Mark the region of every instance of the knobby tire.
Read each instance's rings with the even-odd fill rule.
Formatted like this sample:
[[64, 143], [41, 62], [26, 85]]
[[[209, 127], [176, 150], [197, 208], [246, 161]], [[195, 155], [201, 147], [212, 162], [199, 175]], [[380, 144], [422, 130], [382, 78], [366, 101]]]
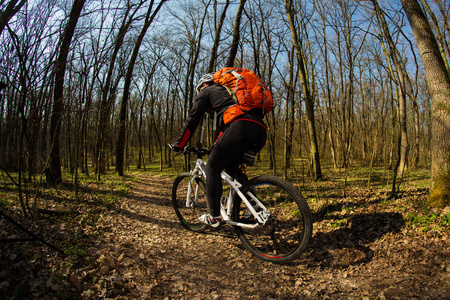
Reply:
[[193, 205], [193, 207], [186, 207], [186, 200], [188, 189], [188, 184], [190, 180], [190, 173], [182, 173], [175, 179], [172, 190], [172, 202], [177, 216], [184, 227], [195, 232], [202, 232], [206, 230], [208, 226], [200, 221], [198, 217], [203, 214], [207, 213], [206, 190], [206, 185], [202, 179], [198, 178], [193, 181], [191, 195], [191, 200], [195, 199], [196, 188], [197, 190], [197, 200]]
[[[305, 199], [298, 189], [288, 182], [280, 178], [268, 175], [263, 175], [249, 180], [240, 189], [244, 195], [251, 193], [255, 195], [266, 207], [270, 212], [271, 216], [268, 222], [264, 226], [260, 226], [254, 229], [245, 228], [236, 226], [236, 231], [244, 247], [259, 259], [279, 264], [284, 264], [289, 263], [298, 258], [305, 250], [309, 242], [312, 235], [312, 215], [309, 207]], [[247, 207], [239, 197], [235, 197], [233, 208], [233, 220], [237, 222], [246, 223], [250, 224], [255, 222], [254, 217], [250, 215]]]

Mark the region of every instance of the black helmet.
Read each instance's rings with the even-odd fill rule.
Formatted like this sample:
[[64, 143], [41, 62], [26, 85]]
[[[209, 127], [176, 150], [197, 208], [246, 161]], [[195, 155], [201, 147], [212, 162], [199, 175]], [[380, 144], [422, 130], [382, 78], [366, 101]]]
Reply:
[[199, 92], [202, 86], [204, 83], [208, 83], [213, 82], [213, 79], [214, 73], [206, 73], [208, 74], [204, 74], [200, 79], [196, 87], [197, 94]]

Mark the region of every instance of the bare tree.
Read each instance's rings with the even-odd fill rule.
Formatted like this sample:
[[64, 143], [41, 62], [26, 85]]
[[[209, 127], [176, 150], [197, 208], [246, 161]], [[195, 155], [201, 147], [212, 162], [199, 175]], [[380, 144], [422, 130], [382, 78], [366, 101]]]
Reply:
[[240, 38], [240, 28], [241, 20], [244, 9], [245, 4], [247, 0], [240, 0], [240, 1], [236, 14], [233, 30], [233, 39], [231, 45], [230, 53], [226, 64], [227, 67], [233, 67], [235, 62], [235, 60], [238, 50]]
[[284, 160], [285, 164], [284, 169], [284, 177], [287, 178], [287, 170], [291, 167], [293, 142], [293, 138], [295, 117], [295, 86], [297, 85], [298, 77], [298, 72], [295, 72], [294, 61], [295, 53], [295, 49], [292, 48], [291, 53], [289, 56], [290, 65], [289, 63], [289, 72], [287, 86], [286, 100], [285, 123], [285, 133]]
[[327, 112], [328, 132], [328, 136], [330, 143], [330, 149], [334, 168], [337, 168], [336, 146], [335, 143], [334, 117], [332, 101], [331, 82], [330, 78], [331, 76], [330, 71], [330, 67], [328, 54], [329, 48], [327, 35], [326, 24], [326, 13], [327, 9], [326, 5], [327, 1], [318, 1], [316, 4], [316, 8], [320, 16], [321, 24], [321, 33], [323, 40], [323, 47], [321, 47], [321, 51], [323, 51], [324, 66], [325, 76], [325, 88], [326, 106]]
[[3, 7], [3, 0], [0, 4], [0, 35], [10, 19], [18, 12], [27, 1], [28, 0], [21, 0], [19, 3], [19, 0], [11, 0], [5, 5], [7, 6]]
[[162, 6], [167, 0], [161, 0], [159, 4], [156, 6], [154, 11], [152, 13], [154, 1], [152, 0], [149, 5], [147, 13], [145, 17], [144, 25], [138, 37], [131, 56], [126, 74], [124, 87], [123, 96], [121, 103], [119, 119], [118, 137], [117, 141], [116, 154], [116, 171], [120, 177], [124, 175], [123, 167], [124, 159], [125, 137], [126, 130], [125, 128], [125, 124], [127, 112], [127, 107], [129, 96], [130, 90], [130, 86], [133, 74], [134, 67], [141, 44], [148, 29], [152, 23]]
[[96, 164], [97, 180], [100, 180], [101, 173], [104, 173], [105, 145], [107, 127], [108, 127], [112, 104], [115, 98], [117, 85], [122, 75], [120, 71], [117, 77], [116, 84], [113, 84], [113, 77], [117, 62], [117, 58], [123, 44], [126, 35], [135, 19], [135, 15], [146, 1], [141, 1], [136, 5], [132, 5], [132, 3], [127, 3], [125, 11], [121, 25], [114, 42], [112, 54], [110, 58], [106, 77], [102, 90], [96, 136], [96, 141], [97, 141], [95, 154], [96, 160]]
[[[211, 49], [211, 53], [209, 66], [207, 72], [212, 72], [215, 70], [217, 63], [217, 53], [220, 42], [222, 29], [223, 27], [226, 16], [227, 10], [230, 4], [230, 0], [226, 0], [224, 6], [223, 10], [220, 17], [218, 24], [215, 24], [215, 35], [213, 44]], [[217, 0], [215, 0], [214, 3], [214, 13], [216, 16], [217, 6]], [[213, 19], [216, 20], [216, 18]]]
[[416, 40], [422, 59], [426, 74], [429, 89], [432, 101], [432, 133], [433, 131], [431, 150], [432, 148], [432, 177], [433, 185], [430, 193], [429, 204], [437, 206], [445, 206], [450, 204], [450, 200], [448, 196], [450, 193], [450, 139], [448, 138], [450, 135], [450, 79], [436, 39], [426, 18], [417, 0], [400, 0], [406, 13]]
[[64, 109], [64, 101], [63, 97], [64, 89], [64, 78], [67, 59], [73, 35], [82, 9], [85, 2], [85, 0], [75, 0], [73, 4], [69, 19], [62, 36], [62, 39], [58, 57], [55, 64], [55, 81], [53, 99], [53, 108], [51, 120], [50, 136], [51, 144], [51, 151], [50, 156], [51, 160], [50, 165], [50, 169], [47, 176], [47, 181], [51, 183], [57, 183], [62, 180], [61, 175], [60, 139], [62, 114]]
[[399, 92], [399, 116], [400, 134], [397, 149], [398, 158], [394, 168], [394, 176], [392, 186], [392, 195], [396, 193], [396, 176], [402, 177], [407, 165], [407, 160], [409, 149], [407, 134], [406, 109], [406, 81], [404, 68], [399, 54], [389, 30], [388, 26], [383, 13], [376, 0], [372, 0], [377, 17], [384, 36], [389, 48], [389, 56], [392, 60], [397, 72], [393, 76], [397, 75]]
[[292, 40], [295, 50], [299, 67], [299, 74], [302, 85], [302, 89], [305, 99], [307, 119], [308, 121], [308, 131], [310, 135], [310, 143], [311, 169], [314, 179], [319, 181], [323, 177], [321, 169], [317, 138], [314, 113], [314, 96], [311, 92], [311, 88], [308, 77], [306, 64], [301, 41], [298, 36], [297, 29], [294, 19], [295, 19], [293, 4], [293, 0], [285, 0], [284, 3], [287, 16], [292, 36]]
[[[115, 164], [114, 154], [118, 150], [119, 124], [124, 131], [123, 170], [135, 160], [141, 166], [160, 156], [162, 168], [174, 161], [164, 145], [173, 140], [193, 101], [195, 82], [201, 72], [210, 72], [232, 60], [229, 64], [250, 67], [268, 84], [277, 100], [276, 108], [265, 118], [269, 128], [267, 148], [271, 170], [276, 174], [283, 168], [286, 176], [290, 166], [296, 169], [297, 157], [307, 156], [314, 178], [316, 157], [332, 160], [335, 167], [346, 167], [351, 162], [361, 163], [372, 168], [379, 166], [390, 168], [387, 161], [392, 158], [392, 166], [397, 162], [400, 131], [398, 109], [400, 90], [399, 69], [403, 72], [407, 102], [405, 115], [408, 127], [408, 143], [414, 146], [414, 164], [429, 163], [431, 142], [429, 94], [423, 87], [425, 80], [414, 59], [410, 59], [412, 50], [406, 35], [402, 33], [402, 16], [398, 11], [381, 8], [395, 47], [400, 69], [395, 65], [387, 38], [374, 31], [372, 20], [375, 14], [367, 13], [367, 4], [373, 12], [372, 1], [335, 1], [287, 0], [297, 35], [286, 34], [289, 29], [286, 7], [275, 1], [197, 0], [190, 2], [174, 0], [160, 10], [157, 30], [147, 30], [136, 58], [136, 39], [141, 30], [150, 0], [96, 1], [85, 4], [70, 45], [63, 78], [64, 101], [56, 102], [55, 94], [62, 93], [54, 86], [57, 59], [69, 13], [61, 14], [57, 11], [68, 3], [43, 0], [40, 6], [28, 1], [9, 21], [1, 35], [0, 51], [4, 56], [0, 63], [0, 78], [8, 84], [0, 104], [1, 164], [11, 170], [28, 171], [29, 179], [45, 165], [50, 147], [55, 145], [52, 137], [59, 136], [59, 167], [71, 170], [83, 161], [83, 171], [93, 168], [98, 176]], [[421, 4], [436, 36], [441, 55], [448, 55], [448, 1], [434, 0]], [[56, 134], [55, 123], [51, 126], [52, 104], [56, 104], [55, 119], [61, 102], [60, 131]], [[8, 4], [14, 3], [17, 9], [22, 0], [0, 2], [2, 15]], [[171, 12], [172, 3], [181, 8]], [[130, 58], [136, 59], [134, 69]], [[210, 134], [210, 144], [215, 141]], [[154, 7], [161, 1], [154, 1]]]

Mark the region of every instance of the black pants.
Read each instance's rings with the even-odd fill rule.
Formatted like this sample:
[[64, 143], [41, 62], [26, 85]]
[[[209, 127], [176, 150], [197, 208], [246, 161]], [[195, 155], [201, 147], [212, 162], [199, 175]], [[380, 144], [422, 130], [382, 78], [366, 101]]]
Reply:
[[[218, 139], [215, 144], [210, 155], [205, 168], [206, 174], [206, 194], [209, 214], [214, 217], [220, 216], [220, 201], [223, 191], [221, 173], [224, 169], [228, 172], [233, 172], [236, 168], [240, 156], [247, 150], [252, 150], [256, 153], [262, 149], [267, 139], [266, 129], [260, 122], [256, 122], [252, 120], [241, 119], [229, 124], [225, 130]], [[236, 174], [228, 173], [232, 176]]]

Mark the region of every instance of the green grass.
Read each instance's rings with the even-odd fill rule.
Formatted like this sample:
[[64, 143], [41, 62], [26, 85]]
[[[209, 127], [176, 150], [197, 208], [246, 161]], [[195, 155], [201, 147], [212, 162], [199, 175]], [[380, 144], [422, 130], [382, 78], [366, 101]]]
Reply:
[[349, 218], [343, 218], [345, 219], [340, 219], [335, 221], [330, 224], [331, 228], [335, 229], [339, 228], [346, 227], [348, 226]]
[[83, 242], [81, 241], [77, 242], [65, 241], [65, 249], [64, 253], [69, 256], [73, 258], [77, 258], [79, 259], [87, 256], [88, 252]]
[[[374, 193], [385, 193], [391, 191], [392, 171], [382, 167], [375, 167], [371, 169], [354, 163], [348, 170], [338, 169], [333, 169], [331, 163], [326, 159], [322, 159], [322, 172], [325, 180], [315, 182], [308, 173], [308, 162], [305, 158], [293, 158], [293, 165], [287, 172], [287, 180], [298, 187], [312, 207], [328, 204], [334, 200], [346, 197], [355, 189], [369, 189]], [[85, 199], [90, 197], [87, 193], [94, 193], [102, 191], [102, 195], [93, 199], [106, 206], [114, 205], [129, 193], [132, 186], [138, 180], [139, 174], [149, 173], [166, 177], [175, 178], [179, 173], [184, 172], [184, 155], [174, 155], [170, 168], [166, 163], [160, 171], [160, 156], [157, 152], [150, 163], [146, 155], [145, 169], [143, 163], [138, 170], [133, 158], [128, 159], [131, 165], [125, 166], [125, 177], [115, 176], [112, 164], [107, 174], [100, 176], [101, 180], [97, 182], [97, 177], [91, 168], [88, 176], [84, 173], [78, 172], [78, 181], [79, 187], [78, 196], [75, 195], [74, 176], [75, 175], [63, 170], [63, 184], [55, 187], [40, 187], [43, 198], [47, 198], [64, 200], [65, 196], [61, 196], [61, 190], [66, 190], [72, 193], [68, 199]], [[410, 169], [402, 180], [399, 191], [410, 189], [420, 190], [427, 193], [431, 183], [429, 170], [425, 169], [414, 170]], [[261, 161], [254, 166], [247, 168], [248, 178], [263, 174], [274, 174], [273, 170], [269, 170], [269, 156], [265, 148], [260, 155]], [[6, 175], [2, 174], [0, 178], [0, 190], [5, 189], [7, 195], [18, 190]], [[283, 177], [283, 162], [281, 152], [278, 156], [276, 176]], [[11, 200], [10, 196], [0, 195], [0, 204], [4, 205]], [[190, 165], [193, 166], [196, 158], [192, 155]], [[342, 208], [348, 210], [354, 209], [350, 206]], [[13, 178], [17, 179], [17, 174], [10, 174]], [[34, 193], [30, 185], [29, 194]]]
[[7, 198], [8, 197], [7, 194], [2, 192], [1, 194], [0, 192], [0, 207], [3, 206], [9, 205], [8, 204], [9, 202]]
[[442, 228], [450, 226], [450, 213], [442, 214], [431, 209], [427, 212], [422, 211], [420, 212], [414, 212], [408, 214], [405, 220], [409, 226], [413, 228], [418, 228], [422, 232], [428, 232], [432, 235], [436, 234], [441, 232]]
[[[352, 161], [351, 166], [348, 170], [340, 169], [333, 169], [330, 159], [325, 158], [321, 158], [321, 166], [325, 181], [332, 181], [340, 185], [345, 185], [350, 188], [354, 187], [389, 188], [392, 181], [392, 170], [388, 170], [384, 165], [376, 166], [371, 169], [356, 162]], [[148, 161], [148, 150], [144, 152], [145, 164], [141, 162], [141, 168], [137, 170], [137, 156], [127, 158], [128, 165], [125, 166], [124, 170], [127, 175], [134, 176], [131, 174], [148, 173], [157, 174], [163, 176], [174, 177], [179, 173], [184, 172], [184, 155], [179, 154], [172, 157], [172, 165], [169, 167], [164, 163], [161, 169], [160, 158], [160, 154], [155, 151], [151, 162]], [[284, 170], [283, 152], [280, 148], [277, 154], [276, 172], [270, 169], [269, 156], [268, 151], [265, 147], [260, 153], [260, 161], [253, 166], [247, 169], [249, 177], [264, 174], [271, 174], [283, 178]], [[298, 185], [310, 187], [315, 184], [311, 179], [308, 168], [309, 164], [307, 158], [293, 157], [292, 162], [292, 167], [287, 170], [287, 180]], [[402, 181], [402, 185], [410, 184], [424, 188], [428, 188], [430, 183], [429, 179], [430, 175], [430, 171], [426, 169], [413, 170], [409, 169], [406, 173], [405, 177]], [[90, 170], [90, 180], [95, 180], [94, 170]], [[191, 156], [191, 165], [195, 164], [195, 156]], [[113, 172], [113, 164], [111, 161], [109, 174]], [[80, 180], [84, 179], [85, 174], [79, 173]], [[65, 174], [64, 178], [70, 178], [74, 175], [69, 174]]]

